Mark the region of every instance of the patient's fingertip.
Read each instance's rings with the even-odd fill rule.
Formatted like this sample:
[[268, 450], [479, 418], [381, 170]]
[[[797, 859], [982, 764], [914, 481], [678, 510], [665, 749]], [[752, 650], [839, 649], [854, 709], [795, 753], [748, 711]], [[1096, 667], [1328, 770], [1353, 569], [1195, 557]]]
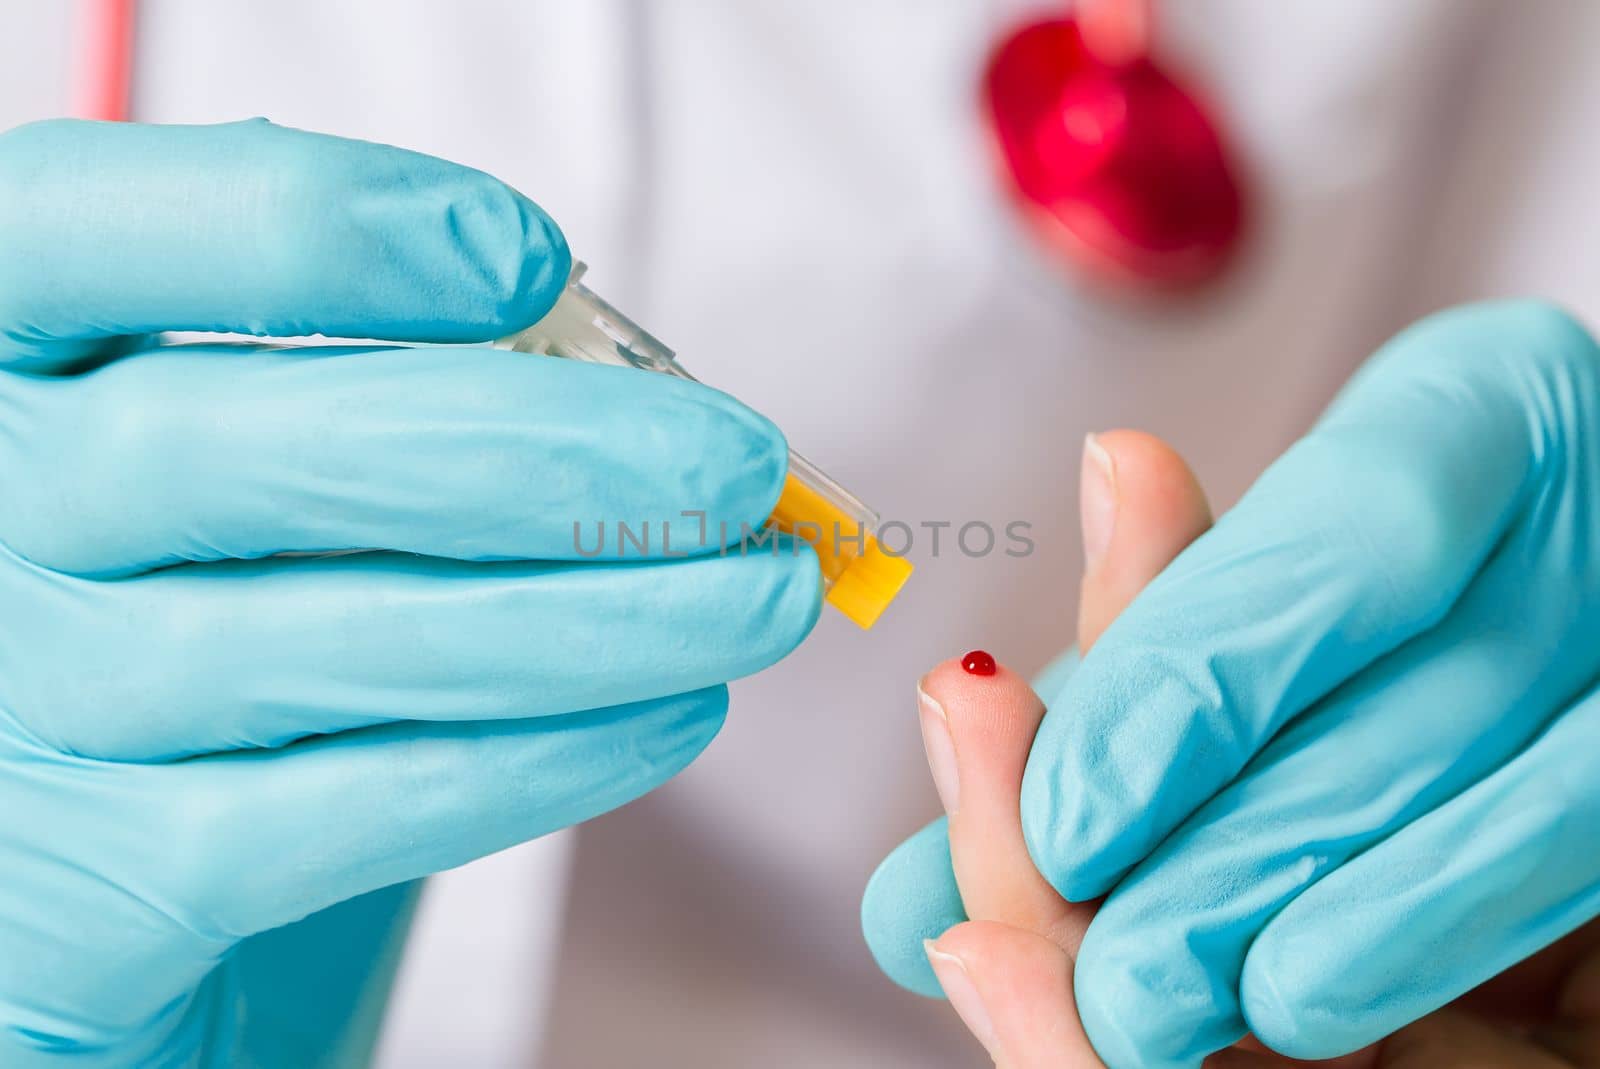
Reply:
[[925, 692], [943, 702], [949, 698], [972, 696], [990, 697], [1025, 692], [1030, 696], [1034, 693], [1025, 679], [984, 650], [975, 648], [959, 656], [949, 658], [936, 664], [922, 679], [919, 685]]

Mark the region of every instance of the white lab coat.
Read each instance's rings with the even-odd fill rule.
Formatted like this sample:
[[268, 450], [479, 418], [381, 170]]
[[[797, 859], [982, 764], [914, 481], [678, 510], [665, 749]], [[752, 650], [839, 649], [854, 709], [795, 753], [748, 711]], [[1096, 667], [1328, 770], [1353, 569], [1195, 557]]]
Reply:
[[[978, 1065], [978, 1052], [942, 1008], [898, 991], [877, 974], [858, 932], [858, 896], [875, 863], [900, 838], [937, 813], [918, 739], [911, 684], [932, 662], [978, 644], [1029, 670], [1072, 641], [1079, 555], [1074, 499], [1080, 439], [1087, 430], [1138, 425], [1176, 442], [1223, 506], [1302, 430], [1373, 344], [1421, 312], [1460, 299], [1509, 292], [1546, 294], [1600, 321], [1600, 62], [1600, 5], [1449, 0], [1167, 0], [1160, 40], [1212, 87], [1252, 169], [1259, 219], [1248, 260], [1228, 285], [1184, 304], [1132, 302], [1086, 288], [1035, 248], [997, 190], [975, 108], [975, 75], [996, 33], [1030, 5], [1019, 0], [388, 0], [144, 0], [135, 111], [145, 121], [212, 121], [251, 116], [415, 147], [493, 171], [529, 193], [560, 220], [598, 289], [667, 341], [698, 374], [775, 417], [796, 445], [889, 516], [907, 521], [1031, 522], [1034, 555], [968, 559], [919, 528], [916, 578], [875, 631], [865, 635], [830, 612], [801, 651], [759, 677], [738, 683], [726, 731], [692, 770], [650, 798], [585, 827], [450, 873], [430, 885], [384, 1033], [381, 1066], [921, 1069]], [[65, 110], [69, 4], [0, 3], [0, 127]]]

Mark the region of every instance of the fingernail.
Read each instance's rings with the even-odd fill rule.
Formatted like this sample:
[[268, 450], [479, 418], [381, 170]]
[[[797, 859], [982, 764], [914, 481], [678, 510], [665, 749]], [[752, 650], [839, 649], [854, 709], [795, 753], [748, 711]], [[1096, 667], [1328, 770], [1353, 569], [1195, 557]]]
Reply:
[[1109, 549], [1114, 530], [1117, 508], [1115, 469], [1113, 458], [1099, 442], [1096, 435], [1092, 433], [1087, 435], [1084, 442], [1080, 488], [1080, 512], [1086, 571], [1093, 571]]
[[953, 816], [957, 812], [959, 801], [959, 779], [955, 751], [947, 717], [941, 705], [926, 693], [919, 682], [917, 692], [921, 730], [926, 756], [938, 795], [947, 814]]
[[998, 1041], [991, 1018], [961, 959], [957, 956], [937, 949], [932, 940], [924, 940], [924, 949], [937, 978], [950, 1004], [967, 1027], [992, 1058], [999, 1058]]

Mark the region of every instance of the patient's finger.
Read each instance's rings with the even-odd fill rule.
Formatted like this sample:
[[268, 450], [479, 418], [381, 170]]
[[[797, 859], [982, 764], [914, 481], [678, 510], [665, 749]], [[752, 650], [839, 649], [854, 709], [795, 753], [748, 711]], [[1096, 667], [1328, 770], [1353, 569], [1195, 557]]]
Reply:
[[1079, 491], [1086, 563], [1080, 598], [1078, 637], [1080, 649], [1086, 651], [1147, 584], [1212, 523], [1211, 512], [1197, 478], [1173, 448], [1160, 439], [1140, 431], [1114, 430], [1086, 438]]
[[[1022, 836], [1019, 803], [1022, 774], [1045, 706], [1021, 677], [977, 654], [936, 666], [919, 685], [919, 705], [930, 766], [948, 814], [951, 860], [970, 923], [957, 927], [927, 948], [935, 972], [969, 1027], [1006, 1069], [1030, 1066], [1099, 1065], [1079, 1026], [1071, 990], [1072, 957], [1093, 914], [1094, 904], [1071, 904], [1062, 899], [1035, 870]], [[1083, 502], [1087, 568], [1080, 608], [1080, 646], [1085, 649], [1151, 578], [1210, 524], [1210, 512], [1190, 470], [1169, 446], [1147, 435], [1120, 430], [1086, 442]]]
[[1071, 958], [1057, 945], [1034, 933], [991, 921], [975, 921], [959, 925], [928, 945], [928, 955], [951, 1003], [1002, 1069], [1070, 1069], [1100, 1066], [1074, 1011]]
[[[1070, 948], [1076, 948], [1089, 917], [1088, 908], [1069, 905], [1049, 885], [1032, 865], [1023, 839], [1018, 798], [1030, 744], [1045, 709], [1024, 678], [976, 653], [938, 664], [919, 684], [919, 704], [931, 766], [947, 809], [952, 863], [969, 919], [997, 921], [1040, 934]], [[977, 660], [987, 672], [969, 670]]]
[[[958, 661], [947, 661], [930, 672], [919, 687], [919, 703], [930, 763], [947, 811], [953, 864], [969, 918], [1001, 921], [1044, 935], [1073, 951], [1091, 914], [1070, 906], [1037, 874], [1022, 839], [1018, 802], [1023, 771], [1044, 707], [1022, 678], [998, 665], [990, 676], [966, 671]], [[1210, 524], [1209, 508], [1193, 474], [1173, 449], [1155, 437], [1135, 431], [1113, 431], [1086, 439], [1081, 497], [1087, 561], [1081, 607], [1080, 647], [1087, 649], [1103, 629], [1155, 575]]]

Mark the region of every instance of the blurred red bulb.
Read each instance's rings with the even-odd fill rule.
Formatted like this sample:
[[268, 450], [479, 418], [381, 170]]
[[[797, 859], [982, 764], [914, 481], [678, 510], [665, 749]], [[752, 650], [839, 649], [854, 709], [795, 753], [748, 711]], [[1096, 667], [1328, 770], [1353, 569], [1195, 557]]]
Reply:
[[1208, 108], [1145, 55], [1112, 64], [1092, 55], [1073, 19], [1055, 18], [1026, 25], [998, 44], [982, 80], [985, 110], [1012, 191], [1041, 239], [1076, 265], [1123, 280], [1179, 289], [1204, 282], [1219, 274], [1239, 245], [1245, 222], [1244, 196], [1237, 169]]

